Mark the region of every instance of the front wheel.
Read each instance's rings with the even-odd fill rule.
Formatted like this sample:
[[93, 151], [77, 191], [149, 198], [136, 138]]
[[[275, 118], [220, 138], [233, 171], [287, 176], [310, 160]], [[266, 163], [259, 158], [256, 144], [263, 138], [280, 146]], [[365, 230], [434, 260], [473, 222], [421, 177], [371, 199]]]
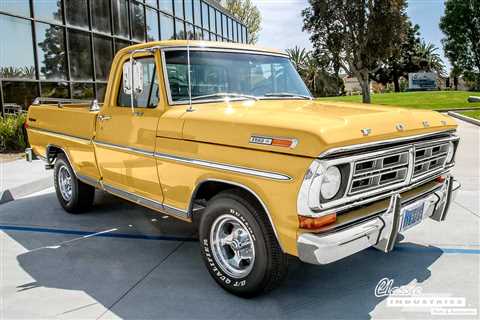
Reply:
[[93, 204], [95, 188], [78, 180], [70, 164], [65, 156], [62, 154], [57, 156], [54, 167], [54, 184], [57, 197], [60, 203], [65, 210], [70, 213], [80, 213], [89, 210]]
[[211, 275], [220, 286], [229, 292], [239, 296], [248, 297], [269, 291], [279, 284], [287, 274], [287, 257], [282, 251], [276, 239], [271, 226], [263, 211], [242, 191], [230, 191], [221, 193], [210, 200], [203, 214], [199, 229], [199, 236], [201, 243], [201, 253], [206, 266]]

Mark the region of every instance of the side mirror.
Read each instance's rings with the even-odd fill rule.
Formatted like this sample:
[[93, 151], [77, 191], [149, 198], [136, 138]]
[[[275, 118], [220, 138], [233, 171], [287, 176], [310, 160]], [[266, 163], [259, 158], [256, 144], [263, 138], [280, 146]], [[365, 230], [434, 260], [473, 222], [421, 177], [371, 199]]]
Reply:
[[143, 90], [143, 71], [142, 64], [134, 59], [132, 64], [129, 60], [123, 66], [123, 90], [125, 94], [132, 94], [132, 89], [134, 95], [142, 94]]

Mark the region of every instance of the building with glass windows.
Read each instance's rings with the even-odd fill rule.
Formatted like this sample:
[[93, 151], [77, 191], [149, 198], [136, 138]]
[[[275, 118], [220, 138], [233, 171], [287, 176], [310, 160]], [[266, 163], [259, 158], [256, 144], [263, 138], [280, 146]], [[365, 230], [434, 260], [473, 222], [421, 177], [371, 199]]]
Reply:
[[2, 112], [20, 107], [26, 108], [36, 96], [62, 98], [88, 99], [93, 97], [103, 100], [111, 62], [116, 51], [131, 44], [162, 39], [198, 39], [247, 43], [247, 28], [231, 16], [221, 6], [209, 0], [21, 0], [0, 0], [0, 104]]

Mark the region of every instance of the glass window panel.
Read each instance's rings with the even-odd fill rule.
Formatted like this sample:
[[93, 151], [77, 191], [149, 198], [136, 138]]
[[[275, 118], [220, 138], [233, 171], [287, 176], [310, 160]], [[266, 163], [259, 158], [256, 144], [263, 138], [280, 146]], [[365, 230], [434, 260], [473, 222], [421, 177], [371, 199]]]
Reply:
[[210, 31], [215, 32], [215, 9], [213, 7], [209, 7], [209, 25]]
[[[139, 59], [137, 61], [141, 62], [142, 67], [143, 71], [143, 89], [141, 93], [133, 96], [133, 106], [137, 108], [153, 108], [157, 107], [159, 100], [159, 87], [158, 78], [156, 72], [156, 66], [155, 61], [153, 57], [149, 57], [145, 58]], [[131, 107], [131, 95], [124, 93], [123, 82], [122, 80], [120, 86], [118, 90], [117, 105], [120, 107]]]
[[145, 19], [144, 6], [135, 2], [131, 2], [131, 22], [133, 34], [132, 35], [134, 40], [141, 41], [145, 41]]
[[31, 82], [23, 82], [3, 81], [4, 107], [19, 107], [23, 109], [28, 108], [31, 104], [34, 98], [39, 97], [38, 87], [37, 83]]
[[[35, 79], [35, 71], [34, 54], [32, 40], [32, 30], [30, 21], [18, 18], [11, 17], [4, 15], [0, 15], [0, 25], [2, 45], [0, 47], [0, 78], [24, 78]], [[8, 43], [8, 47], [3, 45], [3, 43]], [[18, 41], [19, 38], [23, 41]]]
[[224, 37], [228, 37], [228, 31], [227, 22], [227, 18], [226, 16], [222, 14], [222, 34]]
[[157, 0], [146, 0], [145, 3], [150, 6], [156, 8], [157, 8]]
[[193, 0], [194, 9], [193, 7], [194, 19], [195, 25], [200, 26], [202, 26], [201, 21], [201, 4], [200, 0]]
[[128, 9], [126, 0], [112, 0], [113, 11], [114, 23], [114, 29], [115, 35], [124, 37], [125, 38], [129, 38], [128, 15]]
[[109, 0], [95, 0], [90, 2], [92, 6], [92, 28], [96, 31], [107, 33], [111, 33], [110, 10]]
[[210, 33], [210, 41], [216, 41], [216, 38], [215, 34], [210, 32], [209, 35]]
[[64, 82], [42, 82], [40, 86], [41, 86], [41, 92], [40, 96], [42, 97], [63, 98], [69, 98], [69, 96], [68, 83]]
[[218, 34], [222, 34], [222, 30], [221, 13], [218, 11], [216, 11], [216, 33]]
[[203, 40], [208, 40], [206, 41], [210, 40], [209, 32], [208, 31], [204, 29], [203, 32]]
[[94, 97], [94, 89], [93, 84], [89, 83], [75, 83], [73, 84], [72, 85], [72, 98], [75, 99], [93, 99]]
[[193, 1], [191, 0], [184, 0], [185, 10], [185, 20], [186, 20], [193, 23]]
[[196, 39], [195, 38], [194, 32], [193, 25], [192, 25], [188, 23], [186, 23], [186, 33], [187, 39], [192, 40]]
[[174, 8], [175, 16], [179, 18], [184, 19], [183, 4], [183, 0], [174, 0]]
[[57, 0], [44, 0], [38, 1], [33, 1], [34, 7], [34, 12], [36, 19], [38, 19], [55, 22], [62, 23], [63, 16], [61, 6], [61, 1]]
[[161, 10], [168, 13], [173, 13], [173, 5], [172, 0], [159, 0], [159, 5]]
[[101, 103], [104, 101], [107, 85], [105, 84], [97, 83], [96, 86], [96, 99]]
[[91, 53], [90, 38], [89, 33], [79, 31], [71, 29], [69, 29], [69, 51], [71, 79], [74, 80], [92, 80], [92, 60]]
[[158, 14], [156, 10], [148, 8], [146, 8], [146, 12], [147, 32], [147, 41], [155, 41], [159, 40], [158, 16]]
[[235, 41], [235, 31], [234, 27], [235, 21], [231, 20], [231, 24], [230, 24], [232, 32], [231, 39], [231, 40]]
[[37, 48], [38, 66], [40, 75], [40, 79], [66, 79], [66, 74], [65, 48], [64, 46], [64, 28], [62, 27], [41, 23], [36, 23], [36, 32]]
[[232, 37], [232, 28], [231, 21], [232, 21], [231, 19], [227, 17], [227, 23], [228, 33], [228, 37], [231, 41]]
[[115, 52], [117, 52], [122, 49], [126, 47], [130, 46], [130, 42], [128, 41], [117, 39], [115, 39]]
[[10, 13], [17, 15], [28, 17], [30, 17], [30, 7], [29, 0], [0, 0], [0, 11], [2, 11]]
[[202, 40], [203, 38], [202, 29], [201, 29], [197, 27], [195, 27], [195, 39], [198, 40]]
[[204, 29], [208, 29], [209, 27], [209, 8], [207, 4], [203, 2], [202, 3], [202, 7], [201, 5], [202, 11], [202, 25]]
[[107, 90], [107, 85], [103, 83], [98, 83], [96, 84], [97, 88], [97, 94], [95, 95], [95, 99], [97, 99], [99, 103], [103, 103], [103, 100], [105, 100], [105, 93]]
[[161, 39], [164, 40], [174, 39], [174, 25], [173, 18], [169, 16], [162, 13], [160, 16]]
[[97, 80], [107, 80], [111, 64], [113, 58], [112, 53], [112, 42], [110, 38], [94, 35], [93, 42], [94, 42], [95, 62], [95, 72]]
[[184, 22], [178, 19], [175, 19], [176, 38], [177, 39], [184, 39], [186, 38], [184, 26]]
[[87, 0], [65, 0], [66, 19], [68, 24], [85, 28], [88, 28], [88, 13]]

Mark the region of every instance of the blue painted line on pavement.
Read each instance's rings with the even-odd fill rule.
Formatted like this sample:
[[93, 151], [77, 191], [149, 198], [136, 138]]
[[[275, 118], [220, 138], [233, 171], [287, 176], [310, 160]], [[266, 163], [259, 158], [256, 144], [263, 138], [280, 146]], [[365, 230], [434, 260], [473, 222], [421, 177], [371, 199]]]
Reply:
[[103, 231], [91, 232], [87, 231], [59, 229], [36, 227], [10, 226], [9, 225], [0, 225], [0, 230], [24, 231], [29, 232], [36, 232], [45, 233], [60, 234], [82, 236], [100, 237], [109, 238], [141, 239], [144, 240], [155, 240], [178, 241], [199, 241], [192, 237], [165, 236], [155, 236], [136, 234], [112, 233], [99, 233]]
[[[93, 232], [76, 230], [33, 227], [29, 227], [5, 225], [0, 225], [0, 230], [6, 230], [30, 232], [35, 232], [57, 234], [98, 237], [107, 238], [118, 238], [131, 239], [152, 240], [179, 241], [185, 241], [189, 242], [198, 241], [198, 239], [191, 237], [167, 236], [155, 236], [136, 234], [114, 233], [101, 233], [102, 231]], [[451, 248], [429, 247], [415, 247], [400, 244], [395, 247], [395, 251], [405, 252], [420, 253], [418, 252], [424, 253], [428, 252], [435, 253], [441, 252], [447, 254], [463, 254], [476, 255], [480, 254], [480, 249]]]

